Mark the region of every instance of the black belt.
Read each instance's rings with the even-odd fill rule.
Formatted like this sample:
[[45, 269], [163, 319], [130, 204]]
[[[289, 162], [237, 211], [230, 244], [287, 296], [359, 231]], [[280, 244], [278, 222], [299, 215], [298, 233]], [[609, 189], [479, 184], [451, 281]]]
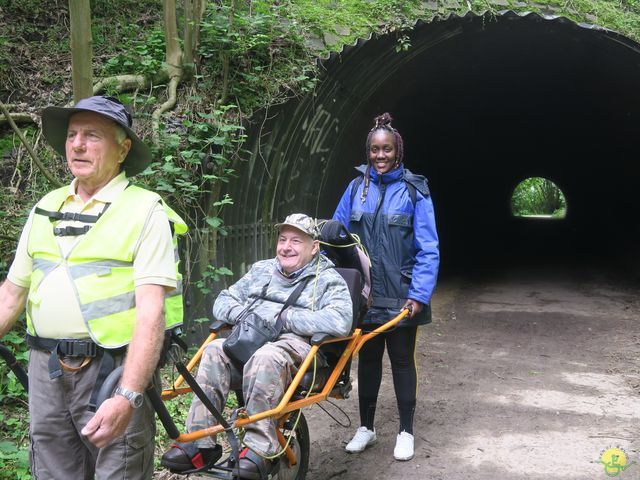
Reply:
[[91, 340], [67, 339], [52, 339], [33, 336], [27, 333], [27, 343], [30, 348], [48, 352], [57, 352], [59, 355], [71, 357], [96, 357], [104, 348], [100, 347]]
[[65, 339], [53, 339], [38, 337], [27, 334], [27, 344], [31, 348], [50, 353], [48, 364], [50, 380], [62, 376], [62, 366], [60, 360], [60, 356], [75, 357], [89, 357], [93, 358], [101, 356], [102, 358], [94, 387], [92, 391], [89, 407], [91, 411], [96, 411], [96, 400], [101, 386], [106, 378], [115, 369], [115, 357], [124, 354], [126, 347], [122, 347], [115, 349], [106, 349], [98, 345], [91, 340]]

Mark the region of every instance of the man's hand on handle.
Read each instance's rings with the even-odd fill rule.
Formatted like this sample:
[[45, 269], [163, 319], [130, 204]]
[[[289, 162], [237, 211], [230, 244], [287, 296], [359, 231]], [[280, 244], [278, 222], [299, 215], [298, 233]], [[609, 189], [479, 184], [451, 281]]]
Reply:
[[[141, 285], [136, 288], [136, 325], [131, 343], [128, 348], [122, 379], [120, 384], [132, 391], [144, 391], [146, 387], [150, 383], [157, 364], [164, 337], [164, 287], [157, 285]], [[128, 399], [120, 395], [116, 395], [104, 401], [94, 416], [83, 429], [81, 433], [90, 441], [99, 448], [103, 448], [114, 439], [124, 434], [133, 414], [133, 408]]]
[[407, 300], [402, 308], [403, 309], [404, 309], [408, 308], [410, 312], [408, 317], [412, 318], [421, 312], [423, 308], [423, 304], [422, 303], [412, 299], [407, 299]]
[[85, 435], [89, 441], [99, 448], [103, 448], [116, 438], [120, 437], [124, 434], [133, 414], [133, 409], [129, 401], [122, 396], [117, 395], [104, 401], [97, 411], [94, 416], [81, 431], [82, 435]]

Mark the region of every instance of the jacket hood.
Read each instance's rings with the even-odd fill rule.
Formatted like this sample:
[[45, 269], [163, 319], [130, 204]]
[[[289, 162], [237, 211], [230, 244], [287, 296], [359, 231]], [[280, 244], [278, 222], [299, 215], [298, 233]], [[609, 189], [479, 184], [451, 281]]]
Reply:
[[377, 183], [382, 183], [386, 184], [395, 182], [403, 178], [404, 172], [404, 167], [402, 162], [398, 167], [390, 171], [383, 174], [379, 174], [372, 166], [364, 165], [364, 164], [357, 167], [356, 166], [356, 170], [360, 172], [363, 176], [366, 172], [367, 168], [369, 168], [369, 174], [372, 182]]
[[414, 174], [401, 163], [398, 168], [381, 175], [377, 173], [373, 167], [363, 164], [355, 168], [361, 175], [365, 174], [368, 167], [370, 170], [370, 177], [373, 183], [379, 184], [381, 179], [384, 184], [392, 183], [402, 179], [411, 184], [425, 196], [430, 195], [430, 192], [427, 179], [421, 175]]

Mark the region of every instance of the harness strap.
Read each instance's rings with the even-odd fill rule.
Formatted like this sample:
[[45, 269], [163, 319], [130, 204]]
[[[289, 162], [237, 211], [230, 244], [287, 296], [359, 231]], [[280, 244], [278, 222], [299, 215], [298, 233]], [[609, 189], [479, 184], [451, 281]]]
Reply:
[[96, 223], [101, 216], [104, 212], [104, 210], [97, 215], [79, 214], [81, 213], [69, 212], [49, 211], [38, 207], [35, 208], [35, 213], [41, 215], [49, 217], [53, 221], [79, 221], [85, 223]]
[[27, 334], [26, 338], [28, 347], [43, 351], [51, 352], [55, 351], [62, 355], [72, 357], [95, 357], [103, 349], [89, 339], [53, 339], [34, 336]]
[[53, 232], [55, 236], [77, 236], [86, 234], [92, 227], [88, 225], [81, 227], [65, 226], [67, 227], [55, 227]]
[[183, 377], [194, 393], [200, 400], [205, 408], [210, 412], [219, 423], [223, 427], [232, 450], [232, 457], [237, 459], [239, 454], [239, 444], [238, 439], [231, 425], [227, 422], [218, 409], [214, 405], [202, 388], [191, 374], [183, 363], [177, 362], [175, 366], [177, 370]]
[[115, 359], [113, 351], [104, 349], [97, 377], [91, 395], [89, 403], [89, 409], [91, 412], [95, 412], [97, 408], [97, 398], [103, 383], [107, 377], [115, 368]]
[[[96, 215], [83, 214], [72, 212], [49, 211], [38, 207], [35, 208], [35, 213], [49, 218], [51, 222], [58, 221], [76, 221], [95, 224], [105, 212], [112, 203], [106, 203], [104, 207], [100, 213]], [[71, 226], [63, 227], [55, 227], [53, 232], [55, 236], [78, 236], [86, 234], [91, 229], [92, 225], [85, 225], [82, 227], [75, 227]]]
[[[71, 339], [52, 339], [34, 336], [27, 334], [27, 344], [31, 348], [50, 353], [48, 361], [49, 377], [53, 380], [63, 375], [63, 369], [72, 372], [79, 371], [91, 362], [93, 358], [100, 356], [102, 357], [97, 377], [91, 395], [89, 405], [90, 412], [96, 410], [96, 401], [101, 387], [105, 379], [115, 369], [115, 357], [124, 354], [126, 347], [114, 349], [106, 349], [98, 345], [91, 340]], [[61, 360], [59, 356], [76, 357], [84, 357], [83, 361], [79, 367], [68, 366]]]
[[[48, 363], [49, 375], [50, 379], [54, 379], [63, 375], [63, 366], [67, 367], [68, 371], [76, 371], [82, 368], [88, 364], [87, 358], [91, 359], [98, 355], [100, 347], [90, 340], [62, 339], [53, 339], [34, 336], [27, 334], [26, 340], [29, 347], [35, 349], [46, 352], [50, 352]], [[70, 367], [60, 361], [60, 355], [71, 357], [85, 357], [81, 367]]]

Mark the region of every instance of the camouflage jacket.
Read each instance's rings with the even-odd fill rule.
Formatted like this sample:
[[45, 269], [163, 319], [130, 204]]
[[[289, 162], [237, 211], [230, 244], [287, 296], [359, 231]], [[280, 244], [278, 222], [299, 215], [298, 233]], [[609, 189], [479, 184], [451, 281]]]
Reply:
[[308, 278], [307, 284], [297, 300], [283, 315], [283, 334], [293, 334], [304, 337], [309, 337], [316, 333], [326, 333], [338, 337], [347, 335], [350, 331], [352, 323], [352, 302], [346, 283], [330, 261], [323, 255], [318, 255], [310, 263], [300, 276], [292, 280], [287, 279], [277, 270], [277, 258], [256, 262], [240, 280], [220, 293], [213, 306], [213, 314], [216, 319], [234, 325], [239, 314], [255, 299], [261, 296], [264, 286], [268, 285], [266, 295], [254, 303], [251, 310], [263, 318], [275, 323], [278, 314], [298, 283]]

